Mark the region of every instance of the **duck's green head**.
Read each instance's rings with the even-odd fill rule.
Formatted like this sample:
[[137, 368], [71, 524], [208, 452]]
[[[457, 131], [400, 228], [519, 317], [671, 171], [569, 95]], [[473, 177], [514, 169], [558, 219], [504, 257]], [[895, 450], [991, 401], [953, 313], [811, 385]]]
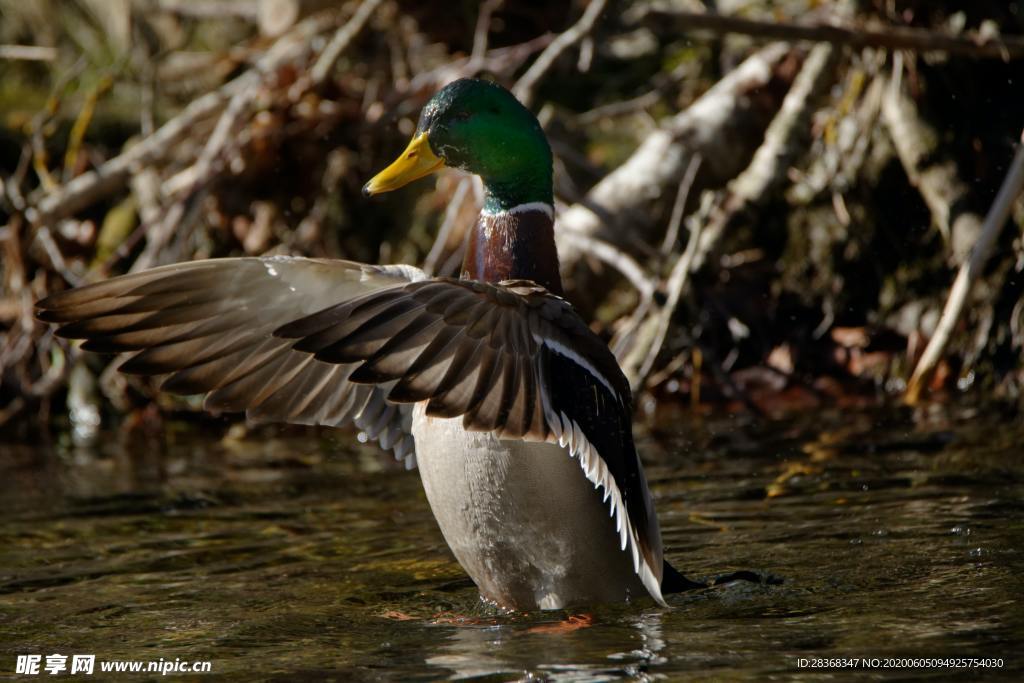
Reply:
[[532, 202], [552, 203], [552, 157], [549, 145], [536, 117], [506, 89], [492, 82], [473, 79], [462, 79], [451, 83], [435, 94], [423, 109], [414, 137], [400, 157], [364, 186], [364, 194], [371, 195], [393, 190], [446, 166], [461, 169], [480, 176], [486, 188], [485, 210], [493, 212]]

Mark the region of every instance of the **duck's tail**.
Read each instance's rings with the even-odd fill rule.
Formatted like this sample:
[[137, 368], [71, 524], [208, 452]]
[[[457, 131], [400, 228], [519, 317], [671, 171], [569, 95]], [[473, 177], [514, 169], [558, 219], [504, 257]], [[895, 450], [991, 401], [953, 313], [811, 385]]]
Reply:
[[680, 593], [691, 590], [707, 588], [737, 581], [743, 581], [766, 585], [779, 585], [783, 583], [783, 578], [774, 575], [747, 570], [742, 570], [721, 575], [713, 578], [708, 583], [696, 582], [688, 579], [679, 572], [665, 560], [663, 564], [663, 574], [661, 586], [662, 594]]
[[663, 564], [663, 574], [661, 586], [661, 594], [680, 593], [686, 591], [698, 589], [707, 588], [708, 584], [692, 581], [688, 579], [679, 572], [665, 560]]

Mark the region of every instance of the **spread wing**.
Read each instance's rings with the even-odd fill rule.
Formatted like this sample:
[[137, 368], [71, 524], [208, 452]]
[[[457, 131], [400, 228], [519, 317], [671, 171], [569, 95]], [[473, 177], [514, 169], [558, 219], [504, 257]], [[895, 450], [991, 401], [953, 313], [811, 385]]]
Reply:
[[217, 259], [170, 265], [52, 295], [38, 303], [40, 320], [59, 324], [58, 335], [84, 340], [83, 349], [109, 353], [132, 352], [120, 369], [130, 373], [167, 376], [161, 387], [178, 394], [206, 394], [204, 406], [213, 411], [244, 411], [253, 420], [337, 426], [351, 422], [412, 467], [414, 460], [414, 443], [411, 431], [411, 406], [385, 402], [387, 388], [348, 381], [357, 365], [326, 363], [292, 348], [292, 341], [273, 336], [272, 331], [282, 324], [364, 294], [399, 288], [424, 277], [420, 270], [407, 266], [369, 266], [350, 262], [287, 257]]
[[489, 283], [425, 278], [420, 270], [406, 266], [378, 267], [340, 261], [274, 257], [211, 260], [161, 267], [54, 295], [38, 303], [40, 320], [59, 324], [58, 335], [86, 340], [84, 350], [133, 353], [121, 368], [127, 372], [168, 375], [162, 386], [176, 393], [206, 393], [205, 405], [212, 410], [244, 411], [253, 419], [336, 426], [350, 421], [411, 464], [415, 452], [410, 423], [412, 405], [425, 400], [428, 416], [461, 417], [467, 429], [494, 432], [502, 437], [559, 443], [578, 459], [586, 478], [604, 492], [624, 550], [631, 552], [636, 572], [654, 598], [662, 602], [660, 590], [663, 563], [661, 541], [653, 506], [632, 438], [629, 387], [609, 349], [587, 327], [568, 303], [530, 282]]
[[577, 459], [589, 481], [601, 489], [615, 519], [623, 550], [630, 549], [636, 572], [654, 598], [663, 602], [660, 590], [663, 562], [660, 535], [653, 505], [632, 438], [629, 386], [609, 348], [593, 334], [568, 303], [530, 282], [513, 281], [494, 284], [448, 279], [432, 279], [362, 295], [283, 326], [274, 333], [295, 342], [293, 347], [323, 362], [355, 367], [348, 380], [388, 388], [387, 400], [401, 405], [427, 401], [426, 414], [437, 417], [462, 417], [466, 429], [493, 432], [503, 437], [560, 443]]

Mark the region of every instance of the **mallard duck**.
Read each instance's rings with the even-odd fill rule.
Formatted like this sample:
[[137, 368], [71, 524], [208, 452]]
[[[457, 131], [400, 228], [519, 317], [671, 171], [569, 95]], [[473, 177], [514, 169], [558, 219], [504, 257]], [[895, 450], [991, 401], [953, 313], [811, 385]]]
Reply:
[[554, 609], [586, 603], [630, 600], [647, 595], [664, 606], [664, 593], [693, 586], [665, 562], [657, 516], [632, 436], [630, 388], [614, 356], [564, 298], [555, 246], [551, 150], [537, 119], [508, 90], [488, 81], [465, 79], [446, 85], [425, 105], [412, 140], [399, 158], [364, 186], [366, 196], [393, 190], [447, 165], [482, 177], [486, 202], [469, 238], [460, 278], [428, 277], [416, 267], [293, 257], [225, 258], [164, 266], [55, 294], [38, 303], [40, 320], [58, 324], [59, 336], [85, 340], [83, 350], [132, 354], [119, 369], [129, 373], [168, 375], [161, 388], [181, 394], [205, 394], [205, 406], [212, 411], [244, 411], [251, 420], [337, 426], [352, 423], [410, 467], [418, 466], [429, 504], [451, 551], [487, 600], [510, 609]]

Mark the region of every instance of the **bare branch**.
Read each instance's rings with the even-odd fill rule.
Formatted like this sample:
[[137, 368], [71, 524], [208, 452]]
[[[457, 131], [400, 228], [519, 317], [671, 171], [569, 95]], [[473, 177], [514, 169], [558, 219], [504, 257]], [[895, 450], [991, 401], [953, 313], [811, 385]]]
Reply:
[[83, 284], [82, 279], [69, 268], [49, 228], [44, 226], [36, 232], [35, 236], [50, 260], [53, 270], [60, 273], [63, 278], [71, 285], [76, 286]]
[[397, 101], [411, 92], [433, 90], [457, 79], [472, 77], [483, 71], [487, 71], [501, 75], [507, 75], [516, 70], [528, 57], [551, 44], [555, 37], [551, 34], [543, 34], [524, 42], [506, 47], [489, 49], [481, 62], [474, 64], [471, 58], [465, 57], [420, 73], [413, 77], [406, 88], [397, 88], [393, 101]]
[[137, 272], [147, 269], [156, 263], [158, 253], [164, 246], [185, 212], [185, 205], [196, 190], [207, 183], [219, 170], [221, 164], [217, 163], [221, 158], [225, 148], [234, 135], [258, 90], [254, 87], [235, 94], [219, 119], [216, 126], [193, 167], [192, 186], [186, 196], [178, 201], [166, 213], [162, 221], [146, 233], [146, 247], [130, 268], [131, 272]]
[[980, 235], [969, 257], [960, 268], [952, 287], [937, 327], [914, 371], [908, 385], [905, 401], [912, 405], [918, 402], [922, 391], [948, 345], [953, 330], [963, 310], [972, 287], [989, 258], [996, 240], [1007, 221], [1013, 204], [1024, 188], [1024, 134], [1022, 134], [1021, 143], [991, 208], [987, 215]]
[[472, 178], [467, 177], [459, 180], [454, 193], [446, 209], [444, 218], [431, 249], [424, 262], [423, 269], [429, 276], [437, 273], [436, 267], [446, 246], [460, 210], [473, 183]]
[[655, 285], [651, 278], [635, 259], [610, 243], [583, 233], [564, 230], [560, 232], [563, 239], [573, 244], [583, 252], [591, 255], [613, 267], [621, 273], [637, 290], [644, 300], [648, 300], [653, 296]]
[[726, 195], [712, 215], [695, 256], [694, 268], [701, 268], [706, 258], [737, 218], [754, 206], [766, 203], [787, 180], [787, 172], [797, 155], [803, 148], [802, 142], [806, 137], [813, 99], [828, 84], [837, 51], [830, 44], [820, 44], [812, 50], [778, 112], [766, 131], [763, 144], [759, 147], [747, 168], [729, 184]]
[[332, 19], [317, 15], [300, 24], [291, 32], [282, 37], [258, 61], [256, 67], [247, 71], [218, 89], [194, 100], [181, 112], [147, 137], [92, 171], [82, 174], [56, 190], [43, 196], [36, 205], [26, 210], [26, 217], [36, 225], [49, 224], [75, 213], [123, 188], [135, 168], [160, 161], [173, 151], [177, 143], [191, 133], [196, 123], [220, 111], [236, 93], [254, 88], [264, 73], [272, 71], [281, 64], [300, 58], [311, 50], [310, 39], [330, 26]]
[[977, 58], [1018, 59], [1024, 56], [1024, 38], [1017, 36], [1001, 36], [994, 38], [978, 36], [956, 36], [915, 28], [894, 26], [865, 28], [857, 28], [824, 23], [812, 24], [755, 20], [712, 13], [659, 8], [648, 11], [644, 16], [645, 23], [656, 26], [670, 25], [672, 29], [685, 31], [704, 30], [719, 34], [736, 33], [774, 40], [823, 42], [860, 48], [869, 47], [910, 50], [922, 52], [937, 51]]
[[360, 32], [372, 15], [381, 4], [383, 0], [363, 0], [356, 12], [349, 21], [339, 28], [319, 57], [311, 72], [311, 79], [314, 84], [319, 84], [323, 82], [333, 69], [338, 59], [351, 42]]
[[474, 32], [473, 46], [469, 62], [475, 68], [479, 68], [483, 64], [487, 51], [491, 20], [494, 12], [502, 6], [504, 0], [486, 0], [480, 6], [478, 17]]
[[237, 18], [254, 22], [258, 18], [259, 10], [256, 0], [160, 0], [156, 3], [159, 10], [181, 16], [210, 19], [211, 18]]
[[686, 286], [688, 277], [692, 270], [698, 247], [700, 245], [703, 222], [695, 219], [692, 223], [686, 249], [674, 265], [667, 283], [668, 297], [665, 304], [659, 310], [655, 320], [653, 339], [646, 356], [637, 373], [629, 379], [634, 392], [639, 389], [645, 379], [650, 373], [660, 353], [670, 327], [671, 321]]
[[[258, 24], [261, 34], [270, 37], [276, 37], [284, 33], [306, 16], [332, 6], [338, 7], [338, 0], [257, 0], [258, 5], [255, 9], [255, 18]], [[187, 0], [191, 5], [196, 0]]]
[[561, 53], [584, 38], [593, 28], [598, 18], [606, 5], [607, 0], [590, 0], [590, 2], [579, 20], [567, 30], [557, 36], [537, 58], [527, 71], [513, 87], [513, 92], [524, 105], [530, 106], [535, 86], [551, 66]]
[[661, 248], [662, 254], [669, 254], [673, 249], [677, 240], [688, 198], [703, 158], [697, 153], [692, 156], [678, 188], [669, 223]]
[[16, 45], [0, 45], [0, 60], [46, 61], [54, 61], [57, 57], [57, 49], [52, 47], [40, 46]]

